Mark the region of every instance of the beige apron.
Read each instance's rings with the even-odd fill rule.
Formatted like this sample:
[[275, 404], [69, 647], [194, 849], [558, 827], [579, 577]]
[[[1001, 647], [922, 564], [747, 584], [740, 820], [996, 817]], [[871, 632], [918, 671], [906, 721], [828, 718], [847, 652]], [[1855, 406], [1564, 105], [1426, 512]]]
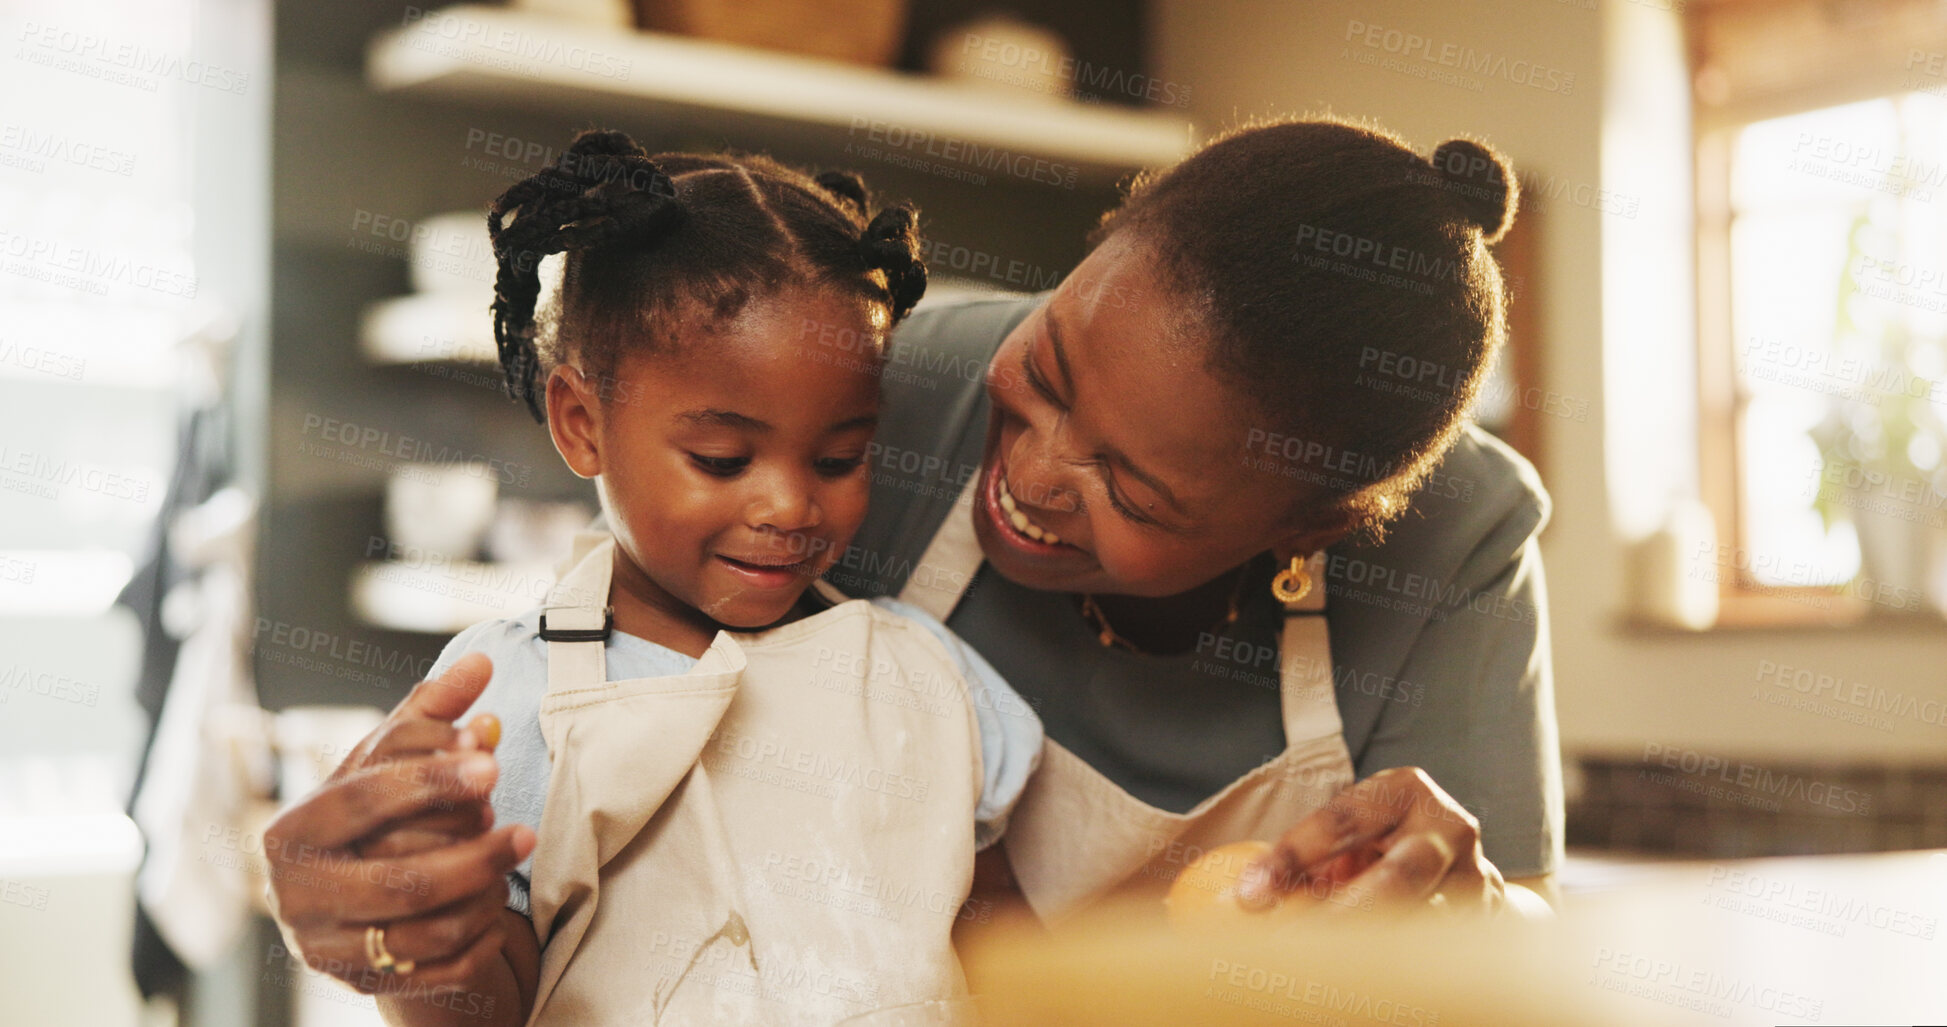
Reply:
[[550, 677], [538, 716], [553, 764], [533, 862], [531, 918], [544, 947], [533, 1024], [831, 1023], [892, 1007], [962, 999], [966, 987], [951, 946], [951, 929], [971, 886], [975, 816], [982, 779], [977, 721], [955, 662], [926, 628], [863, 601], [849, 601], [762, 634], [719, 633], [690, 673], [608, 682], [603, 658], [614, 541], [604, 540], [588, 549], [552, 593], [546, 619]]
[[[1051, 925], [1106, 896], [1156, 899], [1154, 911], [1180, 869], [1214, 846], [1247, 839], [1272, 840], [1353, 781], [1354, 774], [1336, 704], [1325, 609], [1322, 551], [1309, 562], [1314, 587], [1306, 599], [1288, 608], [1280, 641], [1280, 689], [1286, 749], [1184, 814], [1162, 810], [1137, 799], [1051, 738], [1046, 740], [1041, 763], [1010, 818], [1004, 844], [1015, 878], [1036, 915]], [[972, 506], [980, 477], [976, 475], [916, 565], [915, 576], [899, 597], [946, 621], [983, 560], [973, 528]]]

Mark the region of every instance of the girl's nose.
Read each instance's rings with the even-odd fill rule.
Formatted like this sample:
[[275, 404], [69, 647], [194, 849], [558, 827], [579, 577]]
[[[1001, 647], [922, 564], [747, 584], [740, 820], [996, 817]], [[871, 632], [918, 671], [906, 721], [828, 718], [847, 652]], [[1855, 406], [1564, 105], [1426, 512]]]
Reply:
[[747, 525], [758, 530], [767, 528], [786, 533], [806, 531], [822, 523], [822, 510], [812, 489], [803, 481], [792, 475], [778, 473], [761, 484], [746, 512]]

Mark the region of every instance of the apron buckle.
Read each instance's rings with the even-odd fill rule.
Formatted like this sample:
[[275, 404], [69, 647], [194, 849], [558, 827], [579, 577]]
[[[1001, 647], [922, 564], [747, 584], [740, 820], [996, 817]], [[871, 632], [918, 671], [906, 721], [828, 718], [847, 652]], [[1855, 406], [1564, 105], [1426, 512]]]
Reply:
[[[606, 642], [611, 634], [613, 621], [613, 606], [603, 607], [603, 622], [601, 628], [549, 628], [548, 615], [550, 610], [569, 615], [585, 613], [585, 609], [570, 607], [559, 607], [544, 609], [539, 620], [539, 638], [551, 642]], [[581, 618], [569, 616], [570, 623]]]

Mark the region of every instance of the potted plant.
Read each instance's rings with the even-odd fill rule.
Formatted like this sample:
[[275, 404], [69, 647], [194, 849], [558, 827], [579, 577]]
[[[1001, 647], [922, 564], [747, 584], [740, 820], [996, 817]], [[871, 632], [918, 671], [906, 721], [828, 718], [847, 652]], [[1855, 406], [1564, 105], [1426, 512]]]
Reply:
[[1832, 398], [1826, 418], [1811, 432], [1822, 459], [1814, 505], [1829, 531], [1843, 520], [1854, 526], [1860, 553], [1859, 595], [1899, 609], [1918, 608], [1920, 597], [1932, 593], [1935, 606], [1944, 606], [1936, 570], [1947, 515], [1947, 385], [1941, 373], [1947, 354], [1941, 335], [1915, 330], [1913, 317], [1897, 305], [1922, 298], [1897, 287], [1898, 274], [1885, 283], [1870, 269], [1885, 265], [1867, 258], [1869, 242], [1885, 242], [1870, 251], [1886, 252], [1897, 239], [1862, 209], [1849, 231], [1847, 260], [1841, 272], [1833, 337]]

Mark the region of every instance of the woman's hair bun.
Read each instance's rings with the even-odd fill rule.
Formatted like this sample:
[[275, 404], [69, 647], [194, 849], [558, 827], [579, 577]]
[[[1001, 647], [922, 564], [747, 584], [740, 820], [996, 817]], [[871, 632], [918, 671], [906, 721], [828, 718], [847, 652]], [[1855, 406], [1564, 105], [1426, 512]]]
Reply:
[[1518, 180], [1509, 162], [1494, 149], [1475, 141], [1456, 138], [1443, 143], [1435, 149], [1429, 161], [1440, 179], [1439, 185], [1468, 219], [1482, 231], [1484, 242], [1493, 243], [1499, 240], [1511, 224], [1518, 205]]

